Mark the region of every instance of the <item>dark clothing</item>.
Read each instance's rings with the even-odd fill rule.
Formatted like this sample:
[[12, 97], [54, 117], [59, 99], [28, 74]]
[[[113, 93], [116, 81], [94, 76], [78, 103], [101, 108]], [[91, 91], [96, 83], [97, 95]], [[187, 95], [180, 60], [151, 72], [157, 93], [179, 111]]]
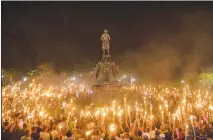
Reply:
[[37, 129], [37, 133], [40, 133], [42, 129], [40, 127], [36, 127]]
[[3, 139], [1, 140], [9, 140], [11, 137], [11, 133], [9, 132], [2, 132], [1, 134], [2, 134], [1, 138]]
[[172, 133], [171, 132], [167, 130], [167, 131], [164, 132], [165, 138], [165, 140], [172, 140]]
[[200, 135], [200, 131], [198, 127], [194, 127], [195, 135], [198, 136]]
[[161, 140], [161, 137], [159, 136], [154, 136], [156, 137], [152, 140]]
[[33, 133], [31, 134], [32, 140], [38, 140], [40, 136], [39, 133]]
[[213, 139], [213, 128], [209, 128], [211, 129], [208, 129], [207, 133], [207, 137]]
[[21, 130], [17, 130], [13, 132], [11, 132], [11, 138], [8, 140], [17, 140], [21, 139], [21, 137], [25, 135], [25, 132]]
[[198, 140], [207, 140], [207, 136], [200, 136], [199, 135]]
[[160, 121], [157, 121], [156, 126], [157, 129], [160, 129], [161, 123]]
[[194, 138], [194, 136], [188, 136], [187, 135], [186, 140], [193, 140]]

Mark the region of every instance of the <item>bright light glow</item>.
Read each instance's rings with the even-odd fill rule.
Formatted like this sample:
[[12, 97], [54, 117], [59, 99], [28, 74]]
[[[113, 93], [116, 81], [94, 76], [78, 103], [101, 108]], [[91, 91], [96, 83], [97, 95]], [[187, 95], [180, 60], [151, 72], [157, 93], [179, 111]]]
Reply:
[[194, 118], [197, 118], [195, 116], [191, 115], [189, 119], [190, 119], [192, 122]]
[[56, 97], [61, 98], [62, 94], [60, 94]]
[[184, 80], [182, 80], [181, 83], [184, 83]]
[[24, 82], [28, 80], [27, 76], [26, 78], [25, 76], [23, 79]]
[[189, 124], [186, 124], [186, 128], [187, 130], [189, 126], [187, 125]]
[[32, 114], [31, 116], [27, 116], [27, 119], [29, 119], [33, 117]]
[[122, 116], [123, 110], [122, 110], [116, 114], [119, 116]]
[[106, 113], [104, 112], [101, 114], [104, 116], [106, 116]]
[[75, 119], [74, 123], [75, 121], [75, 125], [77, 123], [77, 119]]
[[65, 109], [66, 106], [66, 103], [64, 102], [63, 101], [62, 105]]
[[46, 96], [49, 97], [52, 95], [50, 93], [46, 93]]
[[115, 131], [116, 127], [116, 125], [115, 124], [111, 124], [109, 128], [111, 132]]
[[86, 134], [86, 136], [90, 135], [93, 131], [92, 129], [91, 131], [87, 131]]
[[213, 110], [213, 106], [211, 105], [209, 105], [209, 108], [212, 112]]
[[95, 112], [95, 115], [98, 116], [99, 114], [99, 110]]
[[44, 114], [45, 113], [41, 111], [39, 114], [39, 116], [43, 116]]

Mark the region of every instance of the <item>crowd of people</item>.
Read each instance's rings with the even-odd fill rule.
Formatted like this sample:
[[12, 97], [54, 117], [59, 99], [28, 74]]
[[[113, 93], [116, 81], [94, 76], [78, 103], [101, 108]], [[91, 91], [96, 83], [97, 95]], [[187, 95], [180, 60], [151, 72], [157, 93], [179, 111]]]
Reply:
[[121, 122], [119, 123], [111, 124], [107, 122], [103, 125], [99, 127], [97, 122], [91, 119], [83, 118], [75, 124], [74, 118], [68, 118], [63, 117], [62, 120], [56, 120], [52, 119], [48, 122], [44, 122], [35, 119], [31, 122], [24, 119], [21, 123], [19, 119], [17, 119], [14, 121], [9, 121], [7, 120], [2, 123], [2, 140], [76, 140], [80, 139], [103, 140], [152, 140], [150, 139], [157, 140], [170, 140], [174, 139], [183, 140], [192, 140], [196, 139], [201, 140], [213, 139], [213, 123], [201, 122], [195, 120], [192, 124], [185, 126], [181, 125], [178, 121], [175, 128], [167, 124], [162, 124], [157, 120], [153, 121], [152, 126], [148, 126], [144, 125], [144, 126], [139, 125], [138, 121], [142, 120], [135, 120], [130, 124]]
[[203, 90], [192, 91], [188, 86], [184, 86], [182, 89], [166, 87], [142, 86], [126, 87], [120, 91], [122, 96], [121, 102], [115, 99], [107, 104], [100, 106], [92, 104], [88, 106], [83, 106], [79, 100], [83, 99], [88, 101], [92, 97], [90, 89], [85, 89], [83, 85], [76, 85], [70, 83], [62, 87], [52, 87], [45, 89], [33, 79], [23, 90], [20, 83], [5, 87], [2, 91], [2, 140], [82, 140], [147, 140], [192, 140], [197, 139], [202, 140], [213, 139], [213, 100], [211, 91]]

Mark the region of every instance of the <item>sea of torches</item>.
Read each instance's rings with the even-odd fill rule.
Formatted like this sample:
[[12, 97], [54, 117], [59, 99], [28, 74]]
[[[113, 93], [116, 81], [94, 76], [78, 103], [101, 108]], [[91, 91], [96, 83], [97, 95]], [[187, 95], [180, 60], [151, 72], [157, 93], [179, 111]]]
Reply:
[[[105, 125], [106, 119], [110, 121], [108, 128], [110, 132], [114, 132], [118, 124], [124, 123], [128, 126], [132, 126], [132, 123], [137, 123], [137, 125], [142, 127], [147, 126], [151, 126], [158, 117], [162, 124], [168, 123], [170, 127], [175, 128], [176, 120], [187, 127], [189, 122], [191, 123], [196, 118], [200, 120], [208, 122], [213, 121], [213, 94], [209, 91], [203, 90], [191, 91], [188, 85], [185, 85], [181, 88], [159, 87], [154, 87], [150, 85], [124, 87], [121, 89], [127, 93], [132, 90], [142, 98], [130, 104], [126, 96], [123, 96], [123, 103], [119, 104], [116, 100], [109, 101], [109, 104], [105, 105], [102, 107], [96, 107], [91, 109], [91, 107], [81, 107], [74, 101], [84, 93], [83, 97], [92, 93], [90, 87], [83, 84], [68, 83], [64, 81], [63, 85], [51, 86], [48, 88], [40, 84], [34, 79], [28, 82], [26, 86], [26, 81], [18, 82], [12, 85], [8, 85], [2, 89], [2, 120], [12, 120], [17, 113], [25, 115], [26, 119], [30, 122], [36, 118], [45, 123], [54, 118], [61, 118], [62, 116], [71, 117], [75, 117], [75, 127], [78, 122], [85, 118], [95, 119], [99, 127]], [[84, 135], [88, 136], [94, 131], [89, 129]], [[171, 108], [176, 106], [176, 110], [172, 112]], [[63, 126], [59, 125], [59, 130], [61, 130]], [[179, 101], [175, 103], [172, 101]]]

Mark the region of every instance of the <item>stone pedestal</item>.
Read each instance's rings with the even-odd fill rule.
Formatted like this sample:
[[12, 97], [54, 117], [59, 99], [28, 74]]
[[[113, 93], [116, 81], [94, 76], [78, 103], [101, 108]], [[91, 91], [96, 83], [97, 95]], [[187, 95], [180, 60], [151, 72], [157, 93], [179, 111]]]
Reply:
[[118, 65], [114, 62], [110, 61], [110, 57], [111, 58], [108, 54], [107, 56], [104, 55], [101, 62], [98, 62], [98, 64], [96, 64], [95, 72], [96, 80], [96, 84], [109, 84], [116, 83], [118, 79]]

